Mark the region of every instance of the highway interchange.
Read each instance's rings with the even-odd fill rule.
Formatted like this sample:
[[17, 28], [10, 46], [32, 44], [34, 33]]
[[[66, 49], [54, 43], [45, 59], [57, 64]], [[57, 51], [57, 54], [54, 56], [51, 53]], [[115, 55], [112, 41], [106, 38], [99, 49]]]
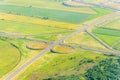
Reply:
[[[55, 46], [61, 44], [66, 40], [71, 37], [74, 36], [79, 33], [86, 31], [88, 31], [88, 29], [95, 26], [108, 20], [117, 16], [120, 16], [120, 12], [119, 9], [117, 9], [118, 11], [112, 14], [107, 15], [103, 17], [98, 20], [97, 20], [94, 22], [90, 24], [84, 26], [84, 28], [81, 28], [77, 30], [71, 34], [57, 41], [53, 42], [50, 46], [43, 50], [28, 61], [26, 62], [17, 69], [10, 74], [4, 79], [7, 80], [13, 80], [14, 76], [15, 78], [17, 74], [18, 74], [29, 67], [32, 63], [39, 59], [40, 57], [46, 53], [50, 52], [51, 49]], [[120, 52], [114, 50], [111, 52], [101, 50], [97, 50], [89, 48], [84, 48], [86, 47], [78, 46], [83, 49], [90, 50], [97, 52], [101, 52], [107, 54], [113, 54], [120, 55]], [[100, 40], [102, 44], [103, 44], [107, 47], [111, 49], [111, 47], [110, 47]], [[0, 36], [5, 36], [6, 37], [10, 35], [6, 34], [0, 34]], [[19, 36], [15, 37], [18, 38], [25, 38], [22, 36], [23, 37]]]

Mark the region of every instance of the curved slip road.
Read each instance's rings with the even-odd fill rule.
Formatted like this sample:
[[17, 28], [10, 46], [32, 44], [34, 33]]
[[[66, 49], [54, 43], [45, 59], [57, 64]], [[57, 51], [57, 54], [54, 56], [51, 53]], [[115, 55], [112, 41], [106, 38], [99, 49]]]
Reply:
[[120, 52], [116, 51], [112, 51], [102, 50], [91, 48], [83, 46], [73, 46], [76, 48], [80, 48], [84, 50], [89, 50], [94, 52], [98, 52], [110, 55], [116, 55], [120, 56]]
[[50, 51], [54, 46], [58, 45], [66, 40], [71, 37], [76, 35], [77, 34], [86, 30], [92, 27], [94, 27], [94, 26], [103, 22], [110, 19], [111, 18], [116, 17], [114, 16], [119, 16], [120, 14], [120, 12], [117, 12], [111, 15], [107, 15], [107, 16], [95, 21], [95, 22], [92, 23], [88, 25], [85, 25], [84, 28], [79, 29], [71, 34], [55, 42], [45, 49], [36, 55], [31, 59], [25, 63], [13, 72], [9, 75], [8, 76], [5, 80], [13, 80], [14, 77], [21, 72], [31, 65], [31, 64], [41, 57], [42, 55]]
[[[120, 8], [109, 6], [102, 3], [100, 4], [91, 3], [84, 0], [78, 0], [80, 1], [76, 0], [71, 0], [75, 2], [80, 2], [81, 3], [90, 5], [102, 8], [110, 9], [118, 11], [120, 11]], [[70, 0], [68, 0], [68, 1], [69, 1]], [[109, 2], [110, 2], [110, 1], [109, 0]]]

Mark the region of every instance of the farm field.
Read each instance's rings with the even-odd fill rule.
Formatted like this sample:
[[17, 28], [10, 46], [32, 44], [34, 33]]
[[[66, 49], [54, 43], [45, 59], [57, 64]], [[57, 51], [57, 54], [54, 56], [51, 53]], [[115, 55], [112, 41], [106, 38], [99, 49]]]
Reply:
[[[102, 39], [104, 41], [111, 46], [113, 45], [111, 44], [113, 44], [117, 41], [119, 41], [120, 37], [112, 36], [99, 34], [95, 34]], [[112, 39], [112, 40], [111, 41], [111, 39]]]
[[96, 12], [90, 8], [88, 7], [76, 8], [63, 6], [62, 3], [64, 0], [57, 1], [53, 0], [54, 1], [50, 0], [35, 0], [37, 1], [29, 0], [13, 0], [15, 1], [11, 0], [4, 0], [6, 1], [2, 1], [1, 4], [17, 5], [22, 6], [28, 6], [32, 5], [33, 7], [42, 8], [52, 9], [61, 10], [70, 11], [75, 12], [79, 12], [91, 14], [96, 14]]
[[[101, 39], [106, 43], [112, 47], [116, 49], [117, 49], [120, 47], [116, 45], [119, 45], [120, 35], [119, 34], [120, 30], [119, 29], [109, 28], [101, 27], [99, 28], [98, 28], [94, 30], [93, 29], [93, 33]], [[119, 44], [116, 44], [117, 43]]]
[[[88, 19], [91, 14], [86, 14], [74, 12], [70, 13], [67, 11], [53, 10], [41, 8], [37, 8], [31, 7], [33, 8], [18, 6], [4, 5], [0, 5], [0, 10], [1, 12], [5, 12], [9, 13], [9, 12], [13, 14], [23, 15], [26, 16], [30, 16], [40, 18], [44, 18], [45, 17], [50, 20], [60, 21], [72, 23], [79, 23], [84, 21]], [[85, 20], [81, 19], [84, 17]]]
[[[7, 5], [0, 5], [0, 11], [3, 12], [9, 13], [12, 14], [22, 15], [26, 16], [35, 17], [42, 19], [46, 19], [45, 18], [49, 20], [60, 21], [60, 22], [63, 21], [61, 22], [76, 23], [76, 24], [86, 21], [84, 20], [88, 20], [92, 18], [93, 18], [93, 14], [92, 16], [92, 14], [83, 13], [73, 12], [70, 13], [69, 11], [60, 10], [48, 9], [42, 8], [38, 8], [30, 7], [32, 8], [28, 7], [19, 6]], [[111, 10], [107, 10], [107, 12], [105, 9], [97, 8], [92, 8], [97, 12], [96, 16], [94, 16], [95, 17], [98, 17], [104, 15], [108, 13], [109, 13], [113, 12]], [[105, 12], [100, 12], [103, 11]]]
[[[120, 15], [119, 9], [114, 9], [119, 7], [110, 8], [105, 2], [111, 2], [107, 0], [82, 0], [87, 2], [96, 3], [94, 4], [87, 4], [83, 2], [79, 2], [74, 0], [70, 1], [66, 0], [0, 0], [0, 64], [1, 62], [0, 69], [0, 80], [96, 80], [98, 79], [103, 80], [103, 78], [107, 80], [112, 80], [114, 79], [119, 80], [119, 72], [120, 66], [119, 68], [120, 54], [120, 29], [119, 27], [120, 21], [119, 19]], [[104, 8], [103, 5], [97, 7], [96, 4], [103, 4], [101, 3], [105, 3]], [[104, 75], [100, 74], [104, 71]], [[67, 2], [68, 6], [64, 3]], [[118, 75], [115, 74], [118, 73]]]
[[[63, 37], [68, 34], [74, 31], [76, 27], [69, 24], [66, 24], [65, 22], [65, 26], [64, 23], [59, 23], [56, 24], [55, 22], [55, 26], [53, 23], [53, 27], [52, 24], [50, 23], [51, 25], [42, 25], [43, 23], [41, 24], [36, 24], [24, 22], [25, 23], [21, 22], [17, 21], [19, 22], [17, 22], [13, 20], [14, 21], [8, 20], [0, 20], [0, 26], [1, 24], [0, 30], [1, 32], [5, 32], [5, 33], [10, 35], [9, 33], [11, 33], [11, 35], [23, 35], [30, 37], [32, 37], [36, 38], [50, 41], [54, 41], [62, 37]], [[52, 37], [50, 36], [54, 36], [53, 38], [49, 38], [49, 36]], [[61, 25], [64, 25], [64, 26], [61, 27]], [[37, 22], [39, 23], [41, 21]], [[65, 32], [68, 31], [68, 33]], [[56, 26], [57, 25], [59, 26]]]
[[[19, 22], [26, 23], [36, 24], [41, 25], [49, 26], [50, 28], [50, 26], [55, 27], [60, 27], [64, 28], [75, 29], [77, 25], [75, 24], [70, 23], [60, 22], [49, 20], [40, 19], [36, 18], [29, 17], [16, 15], [3, 13], [0, 13], [1, 15], [0, 16], [1, 20], [5, 21], [6, 20]], [[27, 22], [24, 22], [25, 21]]]
[[15, 67], [19, 62], [21, 58], [21, 54], [20, 51], [9, 43], [5, 41], [1, 40], [0, 41], [0, 65], [1, 63], [0, 68], [0, 77], [4, 76], [4, 75], [10, 71], [11, 69], [15, 68]]
[[[25, 35], [29, 34], [27, 35], [31, 35], [34, 34], [32, 35], [38, 34], [53, 33], [57, 32], [55, 33], [59, 32], [57, 33], [62, 32], [63, 32], [67, 30], [67, 29], [64, 28], [52, 27], [41, 25], [26, 23], [12, 21], [5, 20], [7, 21], [0, 21], [0, 23], [2, 27], [1, 26], [1, 31], [6, 32], [4, 31], [12, 32], [18, 34], [16, 33]], [[53, 32], [50, 31], [53, 30]], [[9, 24], [9, 28], [8, 26]], [[70, 31], [72, 31], [71, 29]], [[5, 24], [6, 23], [8, 24]]]
[[115, 36], [119, 37], [120, 35], [120, 34], [118, 34], [120, 31], [120, 30], [109, 28], [99, 27], [101, 28], [98, 28], [94, 31], [93, 32], [97, 34], [109, 35], [107, 36], [111, 35], [109, 36]]

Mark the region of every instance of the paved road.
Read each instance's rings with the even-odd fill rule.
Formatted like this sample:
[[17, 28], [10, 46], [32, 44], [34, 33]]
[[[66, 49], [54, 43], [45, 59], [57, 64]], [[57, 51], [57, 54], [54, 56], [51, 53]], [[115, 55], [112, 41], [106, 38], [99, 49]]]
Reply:
[[67, 44], [60, 44], [62, 45], [74, 48], [74, 49], [79, 48], [85, 50], [93, 51], [94, 52], [98, 52], [110, 55], [116, 55], [120, 56], [120, 51], [119, 51], [115, 50], [117, 51], [113, 50], [114, 51], [110, 50], [105, 50], [101, 49], [103, 50], [92, 48], [84, 46], [75, 46]]
[[90, 5], [102, 8], [105, 8], [115, 10], [120, 11], [120, 8], [109, 6], [102, 3], [98, 4], [88, 2], [84, 0], [78, 0], [80, 1], [76, 0], [72, 0], [72, 1], [79, 2], [81, 3]]
[[[108, 15], [108, 16], [94, 22], [88, 25], [85, 25], [85, 27], [76, 31], [69, 35], [57, 41], [52, 44], [50, 44], [52, 45], [48, 47], [39, 53], [27, 62], [25, 63], [21, 66], [19, 67], [21, 68], [19, 68], [9, 75], [5, 80], [11, 80], [18, 74], [25, 69], [34, 62], [38, 59], [39, 59], [39, 57], [48, 52], [55, 46], [60, 44], [61, 43], [62, 43], [69, 38], [79, 33], [89, 29], [90, 28], [95, 26], [96, 25], [106, 21], [106, 20], [110, 20], [108, 19], [112, 18], [116, 16], [119, 16], [120, 14], [120, 12], [117, 12], [111, 15]], [[4, 34], [1, 36], [10, 36], [8, 35], [4, 35]], [[18, 38], [18, 37], [22, 37], [20, 36], [14, 36]], [[106, 6], [102, 6], [102, 7], [106, 8], [104, 7], [108, 7]], [[101, 5], [96, 5], [100, 7]], [[94, 5], [93, 3], [92, 5]], [[110, 6], [109, 8], [111, 8]]]
[[112, 51], [104, 50], [96, 49], [83, 46], [74, 46], [74, 48], [80, 48], [85, 50], [89, 50], [94, 52], [98, 52], [110, 55], [116, 55], [120, 56], [120, 52], [116, 51]]
[[[69, 46], [75, 48], [80, 48], [86, 50], [88, 50], [96, 52], [101, 52], [102, 53], [112, 55], [110, 54], [116, 55], [120, 55], [120, 52], [114, 51], [100, 50], [96, 49], [83, 46], [74, 46], [66, 44], [60, 44], [58, 45]], [[20, 39], [33, 41], [40, 42], [47, 42], [45, 41], [32, 38], [24, 38], [23, 36], [15, 37], [13, 37], [17, 35], [12, 35], [4, 32], [4, 35], [3, 33], [1, 34], [0, 35], [1, 36], [7, 37], [10, 36], [13, 38], [20, 38]], [[48, 42], [46, 43], [53, 44], [53, 42], [52, 42]], [[118, 42], [119, 42], [119, 41], [118, 40]], [[38, 56], [38, 55], [37, 54], [37, 56]]]
[[5, 33], [1, 32], [0, 31], [0, 36], [12, 38], [20, 39], [32, 41], [40, 42], [51, 43], [49, 44], [53, 43], [48, 41], [38, 39], [32, 38], [27, 37], [23, 35], [19, 35], [15, 34], [15, 35], [7, 33], [3, 32]]
[[56, 42], [42, 51], [42, 52], [39, 53], [27, 62], [21, 66], [21, 67], [16, 70], [5, 79], [6, 80], [12, 80], [14, 77], [15, 76], [23, 70], [27, 68], [29, 65], [35, 61], [41, 56], [46, 53], [50, 51], [50, 49], [51, 49], [58, 43], [62, 41], [57, 41], [59, 42]]
[[113, 48], [107, 44], [102, 40], [92, 33], [88, 31], [85, 31], [96, 40], [105, 47], [111, 50], [113, 50]]
[[120, 14], [119, 12], [117, 12], [113, 14], [100, 19], [88, 25], [85, 25], [84, 28], [79, 29], [71, 34], [57, 41], [52, 44], [50, 44], [52, 45], [48, 47], [36, 55], [31, 59], [27, 62], [25, 63], [17, 69], [12, 73], [9, 75], [8, 76], [5, 80], [11, 80], [18, 74], [22, 71], [24, 70], [34, 62], [38, 59], [41, 58], [39, 57], [46, 53], [50, 51], [53, 47], [60, 44], [61, 43], [62, 43], [69, 38], [76, 35], [77, 34], [86, 30], [92, 27], [105, 21], [110, 19], [111, 18], [115, 17], [113, 16], [118, 16], [118, 14]]
[[[88, 50], [96, 52], [100, 52], [105, 54], [109, 54], [112, 55], [110, 54], [116, 55], [120, 55], [120, 52], [116, 51], [113, 51], [101, 50], [96, 49], [83, 46], [74, 46], [67, 44], [60, 44], [58, 45], [69, 46], [75, 48], [80, 48], [86, 50]], [[47, 42], [45, 41], [32, 38], [25, 38], [21, 36], [17, 37], [13, 37], [16, 35], [12, 35], [4, 32], [4, 34], [0, 34], [0, 36], [2, 36], [6, 37], [11, 36], [13, 38], [20, 38], [20, 39], [33, 41], [40, 42], [45, 42], [51, 44], [53, 44], [53, 42]], [[102, 42], [101, 40], [100, 42]], [[118, 42], [120, 42], [119, 40]]]

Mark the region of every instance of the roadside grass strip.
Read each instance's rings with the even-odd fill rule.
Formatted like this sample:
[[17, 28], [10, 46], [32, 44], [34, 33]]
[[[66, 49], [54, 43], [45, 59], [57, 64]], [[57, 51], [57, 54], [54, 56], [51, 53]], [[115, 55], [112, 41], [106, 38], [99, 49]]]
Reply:
[[94, 28], [93, 33], [101, 39], [106, 43], [111, 46], [113, 46], [116, 42], [120, 40], [120, 33], [119, 35], [120, 31], [119, 29], [110, 28], [100, 27], [95, 29]]

